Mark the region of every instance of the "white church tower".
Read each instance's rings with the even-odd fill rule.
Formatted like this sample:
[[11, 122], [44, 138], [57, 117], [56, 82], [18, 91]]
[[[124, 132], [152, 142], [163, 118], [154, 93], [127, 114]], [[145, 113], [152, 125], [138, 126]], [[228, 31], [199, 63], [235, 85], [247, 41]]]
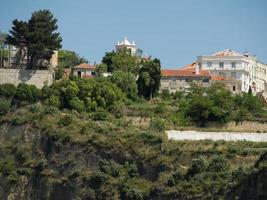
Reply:
[[132, 55], [136, 55], [137, 49], [137, 47], [134, 41], [132, 43], [130, 42], [129, 41], [126, 36], [125, 39], [121, 42], [118, 41], [117, 45], [116, 46], [116, 52], [117, 52], [123, 49], [124, 48], [130, 49]]

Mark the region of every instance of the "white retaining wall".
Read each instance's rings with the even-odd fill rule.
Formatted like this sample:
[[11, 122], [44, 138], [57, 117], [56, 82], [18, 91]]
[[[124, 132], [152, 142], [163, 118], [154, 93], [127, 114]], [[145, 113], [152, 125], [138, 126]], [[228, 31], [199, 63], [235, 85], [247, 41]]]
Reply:
[[35, 70], [15, 69], [0, 69], [0, 84], [6, 83], [10, 83], [16, 85], [17, 85], [22, 82], [24, 82], [28, 84], [36, 85], [36, 87], [41, 88], [43, 87], [46, 82], [49, 85], [51, 85], [54, 79], [54, 75], [53, 71], [47, 70]]
[[220, 140], [229, 141], [243, 141], [262, 142], [267, 142], [267, 133], [248, 133], [244, 132], [240, 133], [236, 132], [206, 132], [186, 131], [182, 131], [168, 130], [170, 131], [166, 131], [166, 133], [168, 137], [168, 139], [177, 140], [209, 140], [216, 141]]

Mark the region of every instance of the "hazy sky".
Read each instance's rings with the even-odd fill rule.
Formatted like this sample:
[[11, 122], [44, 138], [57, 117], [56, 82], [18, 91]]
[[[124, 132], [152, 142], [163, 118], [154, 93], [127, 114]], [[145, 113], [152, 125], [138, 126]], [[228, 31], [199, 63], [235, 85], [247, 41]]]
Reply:
[[162, 63], [162, 68], [173, 68], [181, 67], [195, 60], [198, 55], [206, 55], [221, 50], [229, 48], [242, 52], [247, 51], [257, 55], [260, 60], [267, 63], [267, 0], [133, 0], [24, 0], [0, 0], [1, 5], [0, 18], [0, 30], [7, 32], [11, 27], [12, 20], [16, 18], [23, 20], [29, 19], [33, 11], [40, 9], [50, 9], [58, 20], [59, 31], [63, 39], [63, 48], [75, 51], [88, 59], [91, 63], [100, 61], [105, 52], [112, 50], [117, 42], [127, 36], [130, 41], [134, 40], [138, 46], [147, 54], [160, 58]]

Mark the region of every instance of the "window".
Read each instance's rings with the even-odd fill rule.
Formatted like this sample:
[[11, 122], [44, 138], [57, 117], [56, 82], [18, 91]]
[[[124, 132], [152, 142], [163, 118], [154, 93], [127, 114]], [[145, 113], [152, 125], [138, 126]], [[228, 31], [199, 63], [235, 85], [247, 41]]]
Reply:
[[231, 72], [231, 77], [235, 79], [236, 79], [236, 72]]
[[232, 62], [232, 68], [236, 68], [236, 62]]
[[224, 68], [224, 62], [219, 62], [219, 66], [220, 68]]
[[207, 62], [207, 67], [212, 67], [212, 62]]
[[80, 79], [81, 77], [81, 71], [78, 71], [77, 74]]
[[209, 81], [209, 79], [203, 79], [202, 83], [203, 82], [204, 83], [208, 83]]
[[233, 87], [233, 91], [237, 90], [236, 89], [234, 85]]

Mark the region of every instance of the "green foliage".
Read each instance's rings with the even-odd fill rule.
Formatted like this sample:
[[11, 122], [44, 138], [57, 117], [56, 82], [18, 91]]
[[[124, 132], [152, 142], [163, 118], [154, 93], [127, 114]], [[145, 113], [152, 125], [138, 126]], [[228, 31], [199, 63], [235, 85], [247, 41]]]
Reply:
[[165, 130], [166, 125], [164, 120], [159, 118], [152, 118], [151, 122], [150, 123], [150, 127], [153, 131], [154, 130], [161, 132]]
[[127, 186], [124, 186], [121, 191], [121, 196], [122, 200], [143, 200], [143, 195], [139, 189], [138, 191], [138, 189]]
[[60, 97], [58, 96], [53, 95], [49, 97], [48, 101], [48, 105], [54, 107], [59, 108], [61, 103], [60, 101]]
[[105, 79], [80, 79], [76, 81], [80, 91], [78, 95], [80, 99], [84, 101], [88, 109], [94, 101], [96, 105], [98, 106], [96, 107], [101, 107], [105, 109], [111, 106], [117, 102], [124, 101], [125, 101], [126, 97], [126, 96], [116, 85]]
[[160, 84], [160, 67], [161, 69], [160, 63], [156, 60], [152, 60], [154, 61], [145, 61], [139, 71], [139, 76], [137, 81], [138, 89], [138, 94], [143, 97], [152, 99], [153, 96], [158, 92]]
[[92, 118], [95, 120], [106, 120], [107, 118], [107, 112], [106, 111], [102, 109], [99, 109], [93, 113]]
[[228, 170], [230, 166], [227, 160], [222, 156], [217, 155], [215, 156], [210, 160], [208, 168], [208, 171], [215, 172], [220, 172]]
[[41, 95], [41, 91], [34, 85], [28, 85], [24, 83], [20, 83], [17, 87], [16, 93], [15, 95], [16, 101], [26, 102], [31, 103], [37, 102], [40, 99]]
[[9, 100], [3, 99], [0, 98], [0, 115], [3, 115], [7, 113], [8, 112], [9, 112], [11, 106], [11, 102]]
[[58, 52], [58, 56], [59, 68], [63, 69], [66, 68], [70, 68], [78, 65], [82, 63], [86, 63], [88, 62], [85, 58], [81, 57], [76, 53], [74, 51], [64, 50], [59, 50]]
[[211, 119], [212, 111], [212, 101], [207, 98], [209, 97], [204, 97], [200, 96], [202, 97], [194, 97], [191, 101], [186, 111], [186, 115], [188, 115], [194, 122], [198, 123], [202, 126], [205, 126], [207, 122]]
[[72, 99], [71, 99], [69, 103], [70, 104], [70, 108], [77, 110], [79, 112], [81, 112], [85, 110], [85, 107], [84, 102], [77, 97]]
[[170, 94], [169, 90], [165, 89], [163, 91], [162, 89], [160, 96], [165, 100], [169, 100], [171, 98], [171, 94]]
[[206, 171], [208, 163], [207, 162], [205, 158], [203, 157], [199, 157], [201, 158], [193, 159], [190, 167], [188, 170], [187, 175], [187, 176], [191, 177], [195, 175], [196, 174], [201, 173], [205, 171]]
[[7, 42], [20, 48], [27, 48], [27, 53], [29, 59], [27, 59], [28, 63], [27, 64], [28, 68], [33, 68], [36, 66], [43, 67], [43, 60], [49, 60], [52, 56], [55, 50], [61, 47], [61, 42], [62, 40], [59, 33], [55, 32], [58, 28], [56, 24], [57, 22], [52, 13], [48, 10], [40, 10], [34, 12], [28, 22], [15, 20], [13, 22], [13, 26], [11, 31], [7, 38]]
[[118, 86], [123, 92], [127, 94], [127, 97], [131, 99], [135, 99], [137, 96], [137, 85], [135, 80], [135, 76], [132, 74], [128, 72], [119, 71], [115, 71], [110, 78], [111, 82], [112, 82]]
[[96, 66], [96, 74], [99, 78], [100, 77], [104, 74], [103, 73], [107, 72], [107, 65], [104, 63], [102, 63]]
[[59, 80], [64, 77], [64, 68], [60, 66], [56, 66], [58, 67], [55, 69], [55, 80]]
[[67, 126], [71, 124], [73, 120], [73, 117], [70, 115], [66, 115], [61, 118], [60, 119], [58, 122], [58, 125], [63, 126]]
[[107, 70], [108, 72], [112, 72], [114, 70], [112, 65], [113, 63], [112, 58], [113, 60], [113, 58], [116, 54], [116, 52], [114, 51], [110, 52], [106, 52], [104, 57], [102, 59], [102, 63], [106, 64], [107, 66]]
[[[53, 83], [54, 84], [50, 87], [53, 89], [53, 93], [56, 94], [60, 95], [61, 107], [67, 108], [71, 108], [70, 101], [77, 97], [77, 96], [79, 92], [79, 88], [75, 82], [70, 80], [70, 79], [65, 78], [61, 80]], [[51, 95], [53, 95], [52, 93]]]
[[112, 68], [111, 72], [118, 71], [122, 71], [134, 74], [136, 75], [138, 73], [139, 67], [139, 62], [136, 56], [133, 56], [129, 50], [128, 49], [124, 49], [116, 53], [112, 57], [112, 63], [111, 68]]
[[6, 83], [8, 84], [0, 84], [0, 97], [10, 98], [14, 96], [16, 93], [16, 86], [12, 85], [14, 84], [10, 84]]

